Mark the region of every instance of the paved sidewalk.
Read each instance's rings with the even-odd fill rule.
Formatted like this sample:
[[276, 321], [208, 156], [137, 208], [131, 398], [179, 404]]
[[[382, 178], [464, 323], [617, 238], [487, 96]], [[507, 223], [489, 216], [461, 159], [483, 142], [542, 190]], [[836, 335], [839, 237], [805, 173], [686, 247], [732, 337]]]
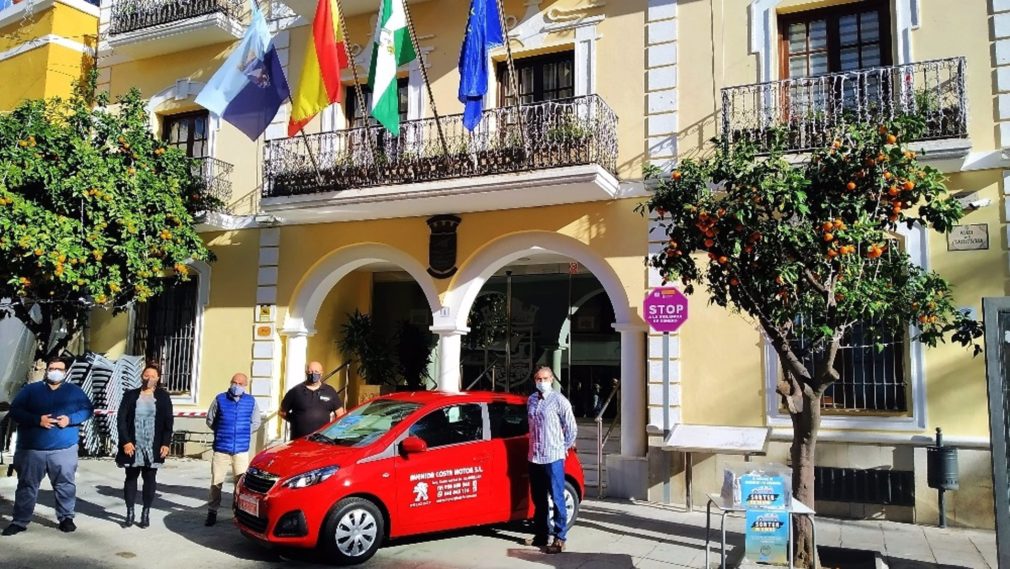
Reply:
[[[0, 537], [0, 567], [11, 569], [188, 568], [230, 567], [238, 568], [323, 567], [310, 553], [282, 557], [243, 538], [231, 523], [229, 511], [222, 509], [222, 521], [213, 528], [204, 528], [206, 489], [209, 483], [209, 463], [192, 460], [170, 460], [159, 475], [160, 493], [152, 512], [152, 528], [122, 530], [121, 473], [110, 460], [82, 460], [78, 478], [78, 532], [66, 535], [56, 530], [52, 492], [44, 481], [35, 520], [27, 532], [11, 537]], [[562, 569], [673, 569], [704, 567], [705, 514], [653, 504], [611, 500], [587, 500], [571, 533], [568, 553], [551, 556], [521, 544], [522, 528], [489, 528], [400, 541], [382, 549], [365, 567], [385, 569], [553, 568]], [[821, 519], [817, 528], [820, 544], [878, 551], [888, 556], [891, 569], [987, 569], [996, 567], [994, 532], [935, 528], [887, 522]], [[6, 465], [0, 473], [0, 528], [8, 525], [16, 478], [5, 478]], [[730, 560], [738, 561], [742, 553], [742, 519], [729, 519]]]

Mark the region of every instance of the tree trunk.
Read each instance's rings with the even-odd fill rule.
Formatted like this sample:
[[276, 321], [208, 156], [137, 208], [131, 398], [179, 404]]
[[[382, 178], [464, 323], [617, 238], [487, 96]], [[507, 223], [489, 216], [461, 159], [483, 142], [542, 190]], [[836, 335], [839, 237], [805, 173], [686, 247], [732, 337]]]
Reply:
[[[812, 509], [815, 505], [814, 496], [814, 475], [816, 444], [821, 417], [821, 395], [806, 387], [802, 395], [802, 406], [798, 413], [791, 413], [793, 428], [793, 441], [791, 449], [792, 467], [793, 471], [792, 490], [795, 498]], [[795, 553], [796, 567], [819, 567], [819, 559], [813, 543], [813, 529], [807, 517], [794, 518]]]

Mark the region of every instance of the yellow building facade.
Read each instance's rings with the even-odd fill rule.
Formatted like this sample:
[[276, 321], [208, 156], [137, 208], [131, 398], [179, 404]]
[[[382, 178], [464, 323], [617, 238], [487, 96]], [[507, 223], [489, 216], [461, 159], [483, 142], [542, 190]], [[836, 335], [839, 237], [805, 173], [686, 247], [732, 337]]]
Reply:
[[[901, 237], [913, 258], [953, 281], [959, 303], [978, 312], [982, 296], [1006, 296], [1004, 148], [1010, 140], [1010, 77], [1010, 45], [1000, 48], [1010, 4], [998, 1], [956, 7], [910, 0], [848, 1], [506, 0], [503, 9], [522, 105], [515, 106], [505, 49], [495, 49], [483, 122], [472, 135], [461, 127], [457, 63], [469, 6], [467, 0], [433, 0], [408, 3], [421, 58], [399, 71], [402, 136], [395, 140], [369, 124], [360, 111], [352, 70], [344, 71], [345, 100], [312, 120], [304, 137], [286, 138], [287, 106], [259, 141], [252, 141], [193, 101], [241, 36], [249, 5], [223, 0], [183, 4], [175, 11], [135, 1], [113, 0], [100, 8], [99, 85], [117, 96], [136, 86], [148, 100], [152, 124], [165, 139], [201, 161], [229, 208], [207, 214], [201, 227], [218, 260], [193, 268], [197, 278], [164, 299], [115, 318], [96, 312], [89, 330], [90, 349], [112, 356], [150, 354], [172, 368], [168, 378], [180, 410], [205, 410], [237, 370], [249, 374], [261, 408], [272, 419], [285, 391], [303, 379], [306, 362], [319, 359], [352, 404], [380, 391], [338, 347], [354, 310], [371, 315], [374, 326], [394, 344], [397, 326], [410, 324], [434, 334], [427, 386], [450, 390], [478, 387], [525, 391], [534, 366], [551, 365], [590, 430], [596, 414], [619, 423], [605, 462], [609, 495], [684, 502], [685, 455], [664, 446], [663, 424], [691, 426], [714, 441], [721, 426], [768, 429], [765, 460], [787, 463], [790, 428], [772, 392], [778, 364], [753, 322], [708, 305], [702, 294], [691, 298], [689, 322], [672, 337], [667, 358], [670, 386], [664, 389], [663, 341], [641, 319], [644, 293], [662, 281], [642, 260], [659, 249], [662, 235], [633, 209], [648, 196], [642, 166], [672, 167], [679, 158], [704, 155], [710, 138], [724, 132], [751, 137], [783, 122], [793, 131], [798, 155], [818, 138], [825, 110], [855, 107], [870, 113], [914, 106], [933, 116], [924, 159], [948, 174], [951, 189], [984, 206], [968, 214], [963, 223], [986, 236], [987, 247], [953, 251], [944, 237], [909, 232]], [[817, 456], [824, 479], [876, 480], [877, 490], [819, 500], [818, 512], [933, 523], [936, 495], [926, 486], [925, 449], [936, 426], [961, 450], [962, 489], [948, 500], [953, 524], [993, 526], [984, 362], [951, 345], [929, 350], [897, 338], [884, 359], [860, 360], [827, 409]], [[289, 85], [298, 85], [315, 2], [292, 0], [264, 6]], [[366, 77], [378, 0], [342, 0], [349, 45], [359, 81]], [[714, 451], [692, 454], [694, 503], [721, 486], [723, 465], [738, 458]], [[471, 332], [502, 298], [511, 313], [503, 340], [478, 343]], [[620, 381], [619, 398], [601, 408], [614, 377]], [[271, 421], [263, 439], [281, 437], [279, 422]]]
[[82, 79], [86, 71], [93, 66], [97, 40], [99, 10], [96, 2], [92, 3], [81, 0], [23, 0], [17, 3], [0, 2], [0, 71], [8, 78], [0, 96], [0, 110], [10, 110], [22, 100], [69, 95], [74, 81]]

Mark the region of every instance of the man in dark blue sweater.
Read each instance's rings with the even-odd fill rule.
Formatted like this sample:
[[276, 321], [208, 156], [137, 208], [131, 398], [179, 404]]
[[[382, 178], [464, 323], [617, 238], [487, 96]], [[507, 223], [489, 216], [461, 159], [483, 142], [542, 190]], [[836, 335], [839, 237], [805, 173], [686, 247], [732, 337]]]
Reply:
[[59, 528], [64, 532], [76, 531], [74, 520], [76, 493], [75, 477], [77, 466], [79, 427], [93, 415], [93, 405], [79, 386], [64, 382], [67, 365], [59, 358], [48, 362], [45, 382], [28, 383], [11, 402], [10, 414], [18, 424], [18, 439], [14, 459], [14, 467], [18, 475], [18, 481], [11, 524], [1, 533], [6, 537], [26, 530], [33, 514], [41, 481], [47, 474], [54, 491]]

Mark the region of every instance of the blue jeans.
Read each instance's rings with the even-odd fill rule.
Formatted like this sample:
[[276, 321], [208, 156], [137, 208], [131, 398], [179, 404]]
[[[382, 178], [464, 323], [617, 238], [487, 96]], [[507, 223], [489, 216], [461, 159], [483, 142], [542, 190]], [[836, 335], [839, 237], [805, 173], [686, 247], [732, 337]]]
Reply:
[[[552, 535], [562, 541], [566, 541], [568, 528], [567, 511], [565, 504], [564, 489], [565, 480], [564, 473], [564, 459], [546, 464], [529, 463], [531, 493], [534, 506], [534, 530], [535, 538], [546, 539]], [[553, 520], [551, 524], [548, 495], [555, 505]]]
[[47, 474], [54, 491], [56, 512], [58, 520], [70, 519], [74, 517], [76, 501], [76, 490], [75, 477], [78, 461], [78, 447], [75, 445], [66, 449], [52, 450], [42, 450], [20, 449], [15, 452], [14, 465], [18, 478], [13, 511], [13, 524], [22, 527], [28, 527], [35, 507], [41, 482]]

